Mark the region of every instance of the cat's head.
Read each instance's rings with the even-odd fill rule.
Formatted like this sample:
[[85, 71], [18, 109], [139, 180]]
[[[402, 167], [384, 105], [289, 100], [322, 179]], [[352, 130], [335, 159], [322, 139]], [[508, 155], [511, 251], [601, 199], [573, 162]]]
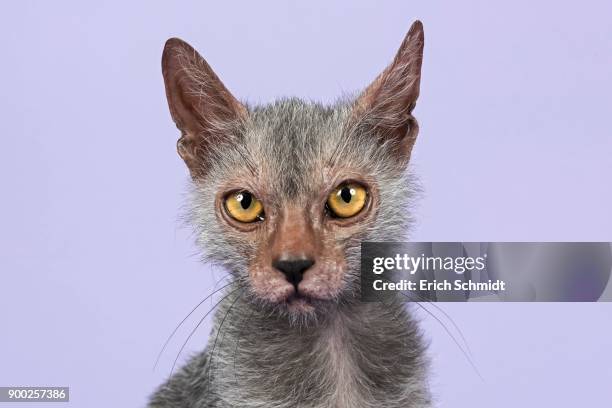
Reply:
[[417, 21], [412, 26], [393, 61], [356, 99], [326, 106], [294, 99], [281, 100], [266, 106], [248, 107], [236, 100], [200, 55], [184, 41], [172, 39], [166, 43], [162, 63], [167, 96], [172, 117], [182, 134], [178, 142], [178, 152], [187, 164], [194, 183], [193, 204], [193, 221], [206, 258], [227, 268], [250, 295], [261, 304], [292, 316], [313, 314], [319, 309], [354, 299], [359, 287], [359, 254], [361, 241], [398, 241], [404, 236], [409, 218], [406, 204], [412, 192], [406, 169], [418, 131], [417, 123], [412, 114], [419, 92], [424, 35], [421, 23]]

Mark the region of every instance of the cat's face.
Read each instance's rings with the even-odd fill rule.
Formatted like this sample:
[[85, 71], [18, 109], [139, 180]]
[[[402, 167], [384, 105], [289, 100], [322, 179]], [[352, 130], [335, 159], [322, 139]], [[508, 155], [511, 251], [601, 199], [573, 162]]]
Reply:
[[204, 252], [208, 259], [227, 267], [247, 292], [260, 304], [291, 315], [308, 315], [343, 300], [354, 299], [358, 292], [360, 243], [365, 240], [392, 241], [401, 239], [409, 219], [405, 205], [411, 193], [405, 170], [418, 129], [411, 112], [418, 95], [423, 42], [421, 23], [414, 24], [392, 64], [353, 102], [327, 107], [294, 99], [282, 100], [264, 107], [248, 108], [234, 99], [205, 62], [191, 47], [179, 40], [169, 40], [164, 53], [163, 68], [171, 114], [183, 134], [179, 142], [179, 153], [187, 163], [194, 181], [193, 217]]
[[312, 312], [316, 301], [336, 301], [344, 295], [350, 295], [357, 288], [359, 247], [362, 240], [398, 240], [405, 224], [405, 202], [409, 186], [393, 159], [376, 143], [359, 142], [360, 138], [349, 134], [350, 109], [346, 107], [325, 108], [295, 100], [285, 100], [250, 112], [233, 142], [218, 148], [218, 161], [209, 164], [207, 175], [196, 181], [195, 202], [195, 222], [200, 226], [202, 245], [210, 256], [244, 278], [249, 288], [258, 298], [271, 304], [284, 305], [289, 311], [299, 313]]

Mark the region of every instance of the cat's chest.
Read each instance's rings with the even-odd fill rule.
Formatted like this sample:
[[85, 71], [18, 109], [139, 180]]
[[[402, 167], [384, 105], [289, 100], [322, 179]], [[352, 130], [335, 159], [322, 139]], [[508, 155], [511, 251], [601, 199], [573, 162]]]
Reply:
[[326, 359], [327, 376], [327, 380], [330, 384], [331, 393], [326, 401], [329, 407], [360, 407], [364, 406], [364, 391], [368, 391], [362, 388], [364, 383], [363, 373], [357, 362], [353, 342], [354, 340], [342, 321], [338, 321], [330, 327], [320, 340], [321, 354]]
[[[224, 364], [223, 373], [217, 371], [216, 376], [217, 389], [227, 406], [284, 408], [289, 407], [354, 408], [370, 407], [374, 406], [367, 402], [369, 393], [364, 384], [368, 384], [354, 354], [354, 342], [346, 328], [341, 322], [328, 326], [324, 332], [300, 338], [291, 335], [279, 336], [273, 344], [256, 340], [246, 347], [240, 347], [239, 351], [228, 349], [229, 354], [223, 359], [231, 364]], [[249, 341], [245, 339], [240, 343]]]
[[359, 310], [329, 319], [324, 326], [313, 330], [297, 329], [260, 323], [254, 320], [237, 325], [233, 335], [228, 335], [228, 341], [222, 341], [215, 364], [213, 390], [221, 402], [220, 407], [269, 408], [324, 408], [421, 407], [429, 405], [426, 389], [422, 382], [423, 374], [422, 349], [419, 338], [412, 325], [398, 310], [391, 314], [385, 309], [366, 306]]

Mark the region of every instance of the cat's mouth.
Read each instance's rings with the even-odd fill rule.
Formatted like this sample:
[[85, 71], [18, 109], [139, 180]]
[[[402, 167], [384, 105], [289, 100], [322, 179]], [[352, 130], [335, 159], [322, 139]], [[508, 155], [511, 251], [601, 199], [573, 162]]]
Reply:
[[249, 270], [253, 290], [260, 299], [273, 306], [279, 307], [292, 314], [313, 314], [320, 309], [324, 309], [337, 298], [342, 290], [342, 282], [341, 277], [343, 270], [334, 264], [332, 270], [329, 262], [325, 268], [314, 266], [301, 276], [293, 276], [289, 274], [282, 275], [277, 268], [254, 268]]
[[308, 296], [301, 294], [296, 290], [294, 293], [287, 298], [285, 302], [289, 311], [296, 313], [313, 313], [315, 310], [314, 299]]

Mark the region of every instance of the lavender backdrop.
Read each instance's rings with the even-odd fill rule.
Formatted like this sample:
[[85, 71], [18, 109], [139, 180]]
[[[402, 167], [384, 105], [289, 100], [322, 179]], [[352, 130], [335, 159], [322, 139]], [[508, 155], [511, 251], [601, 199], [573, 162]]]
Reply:
[[[413, 19], [423, 19], [427, 38], [422, 94], [416, 113], [423, 127], [412, 161], [427, 190], [419, 210], [414, 240], [463, 241], [612, 240], [611, 135], [612, 8], [609, 1], [569, 1], [455, 2], [363, 1], [231, 2], [223, 6], [209, 2], [5, 2], [0, 8], [1, 84], [0, 113], [0, 385], [70, 385], [73, 407], [142, 407], [147, 394], [168, 375], [174, 358], [194, 321], [172, 343], [155, 373], [151, 369], [159, 348], [175, 325], [224, 275], [199, 264], [190, 234], [178, 221], [188, 175], [174, 150], [178, 134], [167, 111], [160, 70], [161, 49], [168, 36], [181, 36], [199, 49], [237, 96], [255, 102], [290, 94], [329, 102], [342, 92], [361, 89], [389, 62]], [[433, 388], [440, 407], [544, 407], [603, 406], [612, 401], [608, 386], [612, 375], [611, 304], [488, 304], [442, 304], [463, 330], [487, 383], [481, 382], [438, 322], [423, 314], [433, 360]], [[202, 348], [208, 334], [207, 325], [190, 341], [189, 353]]]

